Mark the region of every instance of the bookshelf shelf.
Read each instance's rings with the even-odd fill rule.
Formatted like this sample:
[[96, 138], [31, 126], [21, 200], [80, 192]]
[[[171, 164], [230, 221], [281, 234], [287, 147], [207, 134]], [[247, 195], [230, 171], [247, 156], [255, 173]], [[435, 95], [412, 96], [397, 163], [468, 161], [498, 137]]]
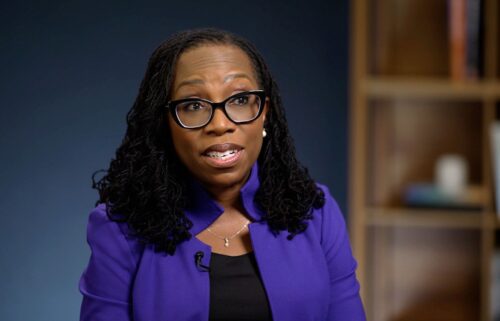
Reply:
[[429, 210], [401, 208], [371, 208], [366, 210], [368, 217], [368, 224], [376, 226], [401, 227], [417, 227], [461, 229], [481, 229], [483, 226], [482, 211], [440, 210]]
[[[354, 253], [358, 262], [358, 272], [363, 300], [370, 321], [494, 321], [493, 311], [500, 308], [498, 302], [493, 302], [492, 289], [500, 286], [492, 284], [492, 269], [496, 253], [500, 253], [500, 219], [496, 211], [490, 127], [500, 116], [500, 0], [351, 0], [350, 128], [349, 225]], [[426, 207], [410, 207], [416, 199], [409, 197], [422, 186], [435, 187], [436, 165], [443, 155], [459, 155], [468, 166], [467, 191], [469, 209], [430, 207], [432, 197], [427, 199]], [[466, 19], [461, 21], [457, 9], [463, 9]], [[466, 23], [473, 24], [472, 33], [467, 34]]]
[[443, 100], [472, 100], [495, 99], [500, 99], [500, 82], [492, 81], [454, 82], [447, 78], [420, 78], [398, 77], [372, 77], [367, 78], [362, 85], [362, 89], [370, 98], [417, 98]]

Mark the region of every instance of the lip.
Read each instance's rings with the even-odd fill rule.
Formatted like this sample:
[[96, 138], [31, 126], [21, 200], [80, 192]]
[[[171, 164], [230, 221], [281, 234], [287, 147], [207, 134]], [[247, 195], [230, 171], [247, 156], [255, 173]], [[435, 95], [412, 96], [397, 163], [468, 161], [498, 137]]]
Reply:
[[220, 152], [224, 152], [228, 150], [237, 150], [238, 152], [242, 150], [243, 148], [242, 146], [232, 143], [225, 143], [221, 144], [213, 144], [203, 151], [202, 155], [205, 156], [208, 152], [213, 151]]
[[[242, 158], [244, 154], [244, 150], [241, 146], [234, 144], [218, 144], [208, 147], [202, 155], [202, 157], [209, 166], [214, 168], [221, 169], [227, 169], [235, 166]], [[206, 154], [211, 151], [224, 152], [228, 150], [236, 150], [236, 153], [225, 159], [220, 159], [215, 157], [211, 157]]]

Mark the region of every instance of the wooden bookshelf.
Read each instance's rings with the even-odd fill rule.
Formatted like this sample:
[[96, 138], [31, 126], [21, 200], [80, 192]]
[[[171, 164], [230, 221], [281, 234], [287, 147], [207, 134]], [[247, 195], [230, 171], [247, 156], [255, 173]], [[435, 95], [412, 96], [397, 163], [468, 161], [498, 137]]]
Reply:
[[[350, 128], [349, 209], [349, 225], [354, 252], [359, 264], [358, 272], [363, 300], [370, 321], [493, 321], [491, 313], [491, 269], [493, 253], [499, 250], [500, 220], [496, 214], [492, 162], [489, 133], [491, 123], [500, 119], [500, 0], [482, 0], [479, 78], [458, 79], [451, 77], [448, 4], [450, 0], [351, 0]], [[436, 160], [444, 154], [459, 154], [468, 162], [469, 184], [476, 196], [474, 205], [469, 208], [410, 207], [405, 200], [405, 191], [416, 183], [433, 183]]]

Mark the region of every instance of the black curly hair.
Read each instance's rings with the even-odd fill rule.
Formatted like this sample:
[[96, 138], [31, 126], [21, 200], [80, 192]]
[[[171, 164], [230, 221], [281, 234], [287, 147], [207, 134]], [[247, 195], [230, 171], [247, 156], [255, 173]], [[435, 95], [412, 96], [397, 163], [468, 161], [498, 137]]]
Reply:
[[[253, 45], [245, 39], [223, 30], [211, 28], [205, 28], [179, 32], [160, 45], [152, 54], [136, 100], [127, 115], [127, 128], [125, 136], [107, 170], [96, 171], [92, 176], [92, 187], [100, 193], [96, 204], [105, 203], [108, 217], [113, 221], [126, 222], [136, 236], [145, 243], [153, 243], [156, 251], [173, 255], [177, 245], [191, 237], [190, 230], [192, 223], [183, 212], [188, 200], [186, 180], [188, 173], [176, 154], [171, 139], [165, 106], [170, 97], [176, 63], [180, 55], [187, 50], [206, 44], [218, 44], [235, 46], [243, 50], [252, 62], [259, 84], [271, 101], [264, 125], [268, 134], [264, 141], [258, 158], [260, 186], [254, 199], [266, 214], [262, 217], [276, 235], [285, 230], [289, 231], [288, 240], [307, 229], [307, 220], [312, 218], [312, 208], [322, 208], [325, 201], [324, 195], [309, 175], [307, 169], [298, 162], [288, 127], [278, 88], [261, 56]], [[105, 175], [96, 182], [95, 175], [104, 171]]]

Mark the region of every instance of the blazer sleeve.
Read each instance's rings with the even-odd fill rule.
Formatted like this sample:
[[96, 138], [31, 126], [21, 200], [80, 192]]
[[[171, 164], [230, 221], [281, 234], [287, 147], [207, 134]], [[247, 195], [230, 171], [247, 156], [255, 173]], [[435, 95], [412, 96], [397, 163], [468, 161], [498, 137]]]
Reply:
[[136, 265], [130, 241], [123, 232], [121, 224], [110, 220], [106, 213], [105, 204], [100, 204], [90, 214], [87, 229], [87, 241], [92, 251], [88, 265], [80, 278], [79, 289], [83, 296], [80, 314], [80, 321], [127, 321], [132, 320], [131, 295], [132, 281], [136, 269]]
[[325, 204], [323, 208], [323, 214], [322, 235], [321, 240], [327, 263], [330, 277], [330, 297], [328, 317], [328, 321], [348, 320], [353, 321], [365, 321], [366, 319], [364, 310], [359, 293], [360, 286], [355, 274], [357, 265], [352, 253], [345, 221], [337, 203], [330, 194], [328, 188], [324, 186], [320, 186], [325, 194]]

